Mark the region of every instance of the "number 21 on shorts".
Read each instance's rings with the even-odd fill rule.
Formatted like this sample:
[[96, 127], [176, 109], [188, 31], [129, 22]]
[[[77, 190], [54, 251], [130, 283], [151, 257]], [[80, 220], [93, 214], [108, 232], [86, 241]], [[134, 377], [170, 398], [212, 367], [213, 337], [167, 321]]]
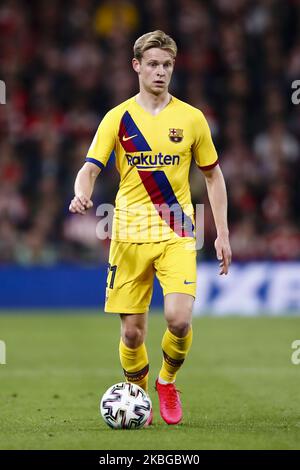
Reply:
[[[117, 265], [111, 265], [109, 262], [108, 267], [107, 276], [107, 280], [106, 287], [108, 287], [111, 289], [113, 289], [116, 273], [117, 269]], [[110, 277], [110, 282], [109, 280]], [[111, 272], [111, 276], [110, 274]]]

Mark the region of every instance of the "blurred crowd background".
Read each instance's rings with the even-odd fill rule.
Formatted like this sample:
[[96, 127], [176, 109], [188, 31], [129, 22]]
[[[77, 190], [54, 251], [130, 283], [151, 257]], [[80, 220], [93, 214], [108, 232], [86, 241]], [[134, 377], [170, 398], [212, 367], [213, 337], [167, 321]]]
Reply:
[[[177, 41], [179, 51], [171, 89], [172, 94], [201, 109], [208, 119], [228, 187], [231, 240], [235, 260], [257, 260], [261, 259], [290, 260], [300, 258], [300, 201], [299, 194], [300, 154], [300, 106], [292, 103], [292, 81], [300, 78], [300, 4], [298, 0], [153, 0], [146, 2], [123, 0], [94, 1], [90, 0], [23, 0], [9, 0], [0, 2], [0, 79], [6, 82], [7, 104], [0, 106], [0, 263], [8, 263], [49, 265], [57, 262], [96, 263], [106, 260], [109, 242], [98, 240], [95, 235], [98, 219], [94, 211], [84, 217], [70, 215], [68, 208], [73, 192], [74, 179], [84, 160], [86, 153], [100, 120], [109, 109], [138, 92], [137, 79], [131, 67], [132, 47], [136, 38], [148, 31], [161, 28]], [[198, 256], [207, 259], [215, 257], [213, 245], [215, 230], [207, 199], [204, 180], [199, 170], [192, 166], [191, 181], [193, 201], [205, 203], [205, 247]], [[95, 185], [94, 204], [113, 202], [118, 186], [118, 176], [112, 160]]]

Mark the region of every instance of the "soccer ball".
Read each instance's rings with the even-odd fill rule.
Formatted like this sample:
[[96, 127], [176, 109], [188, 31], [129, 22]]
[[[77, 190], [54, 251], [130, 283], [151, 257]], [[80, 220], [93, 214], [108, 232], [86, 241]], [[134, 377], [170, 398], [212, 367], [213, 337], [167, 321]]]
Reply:
[[115, 429], [138, 429], [143, 427], [150, 415], [152, 404], [150, 398], [142, 388], [136, 384], [125, 382], [121, 382], [110, 387], [104, 394], [100, 403], [100, 412], [107, 425]]

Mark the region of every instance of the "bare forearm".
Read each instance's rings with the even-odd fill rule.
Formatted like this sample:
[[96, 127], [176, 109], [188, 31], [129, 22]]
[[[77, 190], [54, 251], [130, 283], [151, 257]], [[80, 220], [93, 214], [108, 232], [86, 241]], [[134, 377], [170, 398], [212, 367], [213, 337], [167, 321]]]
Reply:
[[93, 203], [91, 199], [96, 179], [100, 171], [98, 167], [92, 163], [86, 162], [78, 173], [75, 182], [74, 189], [75, 195], [70, 204], [69, 208], [70, 212], [74, 213], [78, 213], [84, 215], [89, 208], [93, 207]]
[[85, 171], [87, 170], [83, 167], [78, 173], [75, 181], [74, 188], [74, 192], [76, 197], [84, 196], [88, 199], [90, 199], [92, 195], [95, 183], [97, 176], [90, 171]]
[[229, 239], [229, 234], [227, 220], [227, 193], [223, 175], [219, 166], [216, 166], [211, 170], [204, 172], [207, 188], [209, 199], [213, 214], [216, 227], [217, 235], [215, 242], [215, 246], [217, 258], [220, 262], [220, 274], [227, 274], [228, 272], [232, 257]]
[[208, 195], [214, 218], [217, 234], [228, 234], [227, 211], [227, 195], [225, 183], [221, 170], [218, 167], [211, 176], [206, 176], [206, 183], [207, 187]]

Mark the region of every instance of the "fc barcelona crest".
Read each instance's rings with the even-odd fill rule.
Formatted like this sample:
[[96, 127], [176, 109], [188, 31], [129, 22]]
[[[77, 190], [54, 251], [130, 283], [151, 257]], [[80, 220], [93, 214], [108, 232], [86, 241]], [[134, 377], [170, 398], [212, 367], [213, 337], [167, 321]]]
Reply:
[[182, 141], [183, 139], [183, 129], [179, 129], [171, 128], [169, 130], [169, 139], [173, 142], [178, 143]]

